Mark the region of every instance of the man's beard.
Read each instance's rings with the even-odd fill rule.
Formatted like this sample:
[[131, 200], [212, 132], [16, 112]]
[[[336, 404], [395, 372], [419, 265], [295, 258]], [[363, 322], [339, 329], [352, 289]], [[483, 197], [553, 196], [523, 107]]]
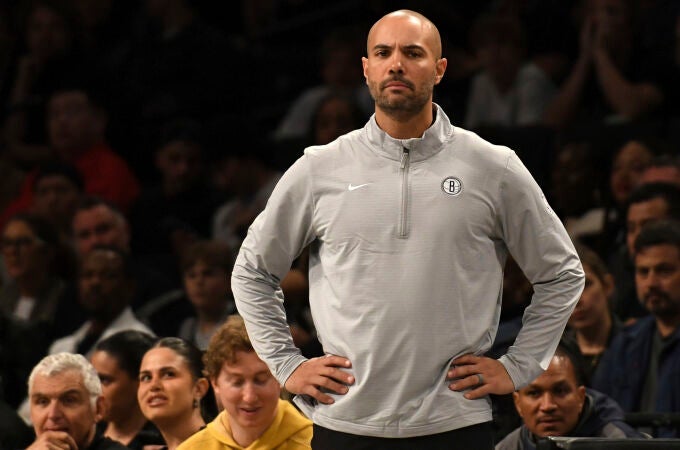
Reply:
[[[421, 89], [417, 89], [411, 82], [399, 77], [394, 77], [379, 83], [373, 82], [369, 82], [369, 90], [376, 103], [376, 106], [389, 116], [401, 119], [408, 119], [418, 114], [429, 103], [433, 90], [434, 82], [424, 85]], [[387, 84], [395, 81], [403, 83], [413, 92], [408, 95], [398, 95], [388, 96], [384, 90]]]
[[[670, 318], [678, 316], [680, 313], [680, 305], [678, 305], [664, 292], [656, 290], [647, 293], [644, 298], [644, 305], [647, 310], [655, 316], [662, 318]], [[650, 297], [656, 297], [656, 301], [650, 301]]]

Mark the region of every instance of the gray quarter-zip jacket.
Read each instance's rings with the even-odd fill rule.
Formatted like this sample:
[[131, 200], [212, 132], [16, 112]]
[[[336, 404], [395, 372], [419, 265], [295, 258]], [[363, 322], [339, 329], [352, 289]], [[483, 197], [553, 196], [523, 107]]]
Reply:
[[531, 304], [525, 311], [522, 330], [508, 353], [500, 358], [517, 389], [527, 384], [547, 368], [569, 316], [583, 289], [583, 270], [568, 235], [532, 177], [512, 150], [486, 142], [475, 134], [453, 126], [437, 105], [436, 120], [421, 138], [396, 140], [380, 129], [373, 116], [363, 129], [355, 130], [324, 146], [310, 147], [280, 180], [265, 208], [251, 226], [239, 253], [232, 277], [232, 290], [256, 351], [282, 384], [305, 359], [293, 344], [287, 325], [279, 283], [303, 248], [310, 244], [310, 308], [324, 352], [349, 358], [356, 381], [345, 395], [333, 395], [335, 404], [323, 405], [305, 396], [296, 396], [296, 404], [318, 425], [338, 431], [366, 436], [407, 437], [439, 433], [491, 420], [489, 399], [466, 400], [461, 392], [450, 391], [445, 377], [453, 358], [470, 353], [482, 355], [493, 343], [499, 320], [503, 269], [509, 251], [535, 287]]

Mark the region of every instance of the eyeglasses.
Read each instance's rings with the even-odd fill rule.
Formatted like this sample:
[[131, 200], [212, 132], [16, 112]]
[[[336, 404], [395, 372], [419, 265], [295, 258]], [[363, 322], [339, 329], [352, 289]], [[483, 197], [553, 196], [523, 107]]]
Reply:
[[43, 243], [41, 239], [29, 237], [20, 237], [15, 239], [5, 238], [0, 239], [0, 248], [3, 250], [9, 250], [14, 248], [19, 249], [25, 249], [35, 244], [39, 244]]

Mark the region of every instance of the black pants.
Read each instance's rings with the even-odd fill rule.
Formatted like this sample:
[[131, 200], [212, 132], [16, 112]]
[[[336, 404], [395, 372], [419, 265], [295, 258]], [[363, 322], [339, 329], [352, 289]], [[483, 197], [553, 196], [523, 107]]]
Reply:
[[440, 450], [493, 450], [494, 446], [491, 422], [486, 422], [442, 433], [408, 438], [385, 438], [355, 435], [332, 430], [313, 424], [312, 450]]

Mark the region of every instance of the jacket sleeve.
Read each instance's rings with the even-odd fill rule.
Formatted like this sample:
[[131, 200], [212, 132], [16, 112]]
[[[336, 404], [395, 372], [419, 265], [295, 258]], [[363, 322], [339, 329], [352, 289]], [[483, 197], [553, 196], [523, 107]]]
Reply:
[[517, 389], [528, 384], [548, 367], [570, 315], [579, 299], [584, 286], [584, 275], [581, 264], [570, 238], [560, 220], [550, 207], [540, 188], [515, 153], [511, 152], [507, 162], [505, 174], [500, 184], [500, 196], [499, 213], [501, 233], [508, 250], [533, 286], [534, 292], [530, 305], [525, 309], [522, 327], [514, 343], [499, 361], [504, 365]]
[[282, 386], [295, 368], [306, 360], [294, 344], [287, 324], [280, 282], [289, 270], [292, 262], [315, 237], [312, 226], [313, 198], [307, 158], [303, 155], [281, 178], [262, 213], [253, 222], [239, 252], [232, 275], [232, 289], [239, 313], [244, 319], [248, 333], [254, 348], [259, 356], [268, 366]]

